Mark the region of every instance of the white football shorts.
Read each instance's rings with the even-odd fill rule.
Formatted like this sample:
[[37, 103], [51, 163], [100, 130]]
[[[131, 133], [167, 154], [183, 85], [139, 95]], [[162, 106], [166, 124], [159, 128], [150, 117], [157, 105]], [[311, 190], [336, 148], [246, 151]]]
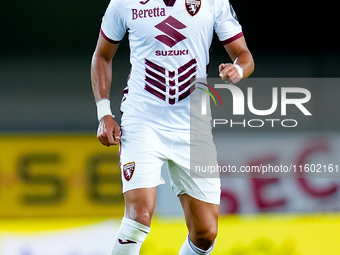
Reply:
[[[220, 178], [192, 178], [190, 175], [190, 131], [172, 131], [155, 128], [145, 123], [129, 123], [122, 126], [122, 133], [120, 149], [120, 163], [123, 189], [123, 193], [134, 189], [155, 187], [161, 184], [165, 184], [164, 180], [161, 175], [161, 167], [166, 164], [171, 182], [172, 189], [177, 196], [187, 194], [199, 200], [214, 204], [219, 204], [221, 191]], [[216, 151], [211, 132], [208, 139], [204, 139], [204, 144], [202, 147], [204, 157], [195, 157], [195, 161], [199, 160], [213, 162], [217, 166], [217, 160]], [[193, 146], [201, 146], [198, 143]], [[194, 162], [199, 165], [200, 162]]]

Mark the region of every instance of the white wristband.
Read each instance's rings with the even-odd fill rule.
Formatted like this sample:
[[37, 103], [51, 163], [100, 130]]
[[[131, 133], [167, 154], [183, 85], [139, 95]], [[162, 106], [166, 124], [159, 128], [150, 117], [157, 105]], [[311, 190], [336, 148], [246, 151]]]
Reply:
[[110, 100], [105, 98], [100, 100], [96, 103], [97, 109], [97, 113], [98, 121], [100, 121], [103, 117], [107, 115], [110, 115], [114, 117], [116, 116], [112, 115], [111, 109], [110, 106]]
[[233, 64], [234, 66], [237, 70], [242, 80], [243, 76], [243, 68], [237, 64]]

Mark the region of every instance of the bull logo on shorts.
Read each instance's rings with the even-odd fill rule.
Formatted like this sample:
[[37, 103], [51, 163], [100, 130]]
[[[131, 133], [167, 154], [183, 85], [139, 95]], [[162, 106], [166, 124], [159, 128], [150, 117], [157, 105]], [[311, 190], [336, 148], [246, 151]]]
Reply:
[[188, 12], [191, 16], [195, 16], [199, 11], [201, 6], [201, 0], [186, 0], [185, 5], [186, 3], [186, 8]]
[[128, 181], [130, 181], [133, 175], [135, 168], [135, 162], [132, 162], [128, 163], [123, 166], [123, 170], [124, 178]]

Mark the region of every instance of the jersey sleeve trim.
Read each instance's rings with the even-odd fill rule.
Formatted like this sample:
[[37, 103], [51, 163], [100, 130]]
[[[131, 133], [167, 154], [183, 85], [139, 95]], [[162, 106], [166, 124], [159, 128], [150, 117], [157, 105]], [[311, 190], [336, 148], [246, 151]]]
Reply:
[[104, 31], [101, 29], [100, 28], [100, 32], [104, 39], [109, 42], [113, 44], [119, 44], [120, 42], [121, 41], [116, 41], [111, 39], [105, 35]]
[[228, 39], [221, 42], [223, 44], [221, 45], [226, 45], [244, 36], [243, 33], [244, 32], [241, 32]]

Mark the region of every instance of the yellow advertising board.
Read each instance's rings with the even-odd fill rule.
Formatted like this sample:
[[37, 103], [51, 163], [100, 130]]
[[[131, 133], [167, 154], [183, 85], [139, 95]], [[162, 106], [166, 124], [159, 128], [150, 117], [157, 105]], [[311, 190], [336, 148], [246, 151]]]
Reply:
[[121, 216], [123, 212], [123, 198], [121, 192], [120, 170], [118, 164], [119, 159], [118, 152], [118, 147], [104, 147], [97, 140], [95, 134], [87, 134], [83, 135], [16, 135], [0, 136], [0, 216], [12, 217], [21, 216]]
[[[312, 214], [308, 215], [298, 214], [285, 215], [279, 214], [263, 214], [265, 215], [231, 216], [222, 216], [219, 220], [219, 231], [214, 250], [211, 255], [340, 255], [339, 235], [340, 231], [340, 214]], [[83, 255], [105, 255], [111, 252], [114, 238], [119, 228], [121, 218], [71, 217], [49, 218], [22, 218], [18, 220], [14, 218], [0, 219], [0, 255], [68, 255], [72, 254]], [[187, 230], [185, 225], [184, 218], [174, 218], [154, 217], [151, 226], [151, 231], [143, 244], [140, 255], [178, 255], [180, 249], [187, 236]]]

